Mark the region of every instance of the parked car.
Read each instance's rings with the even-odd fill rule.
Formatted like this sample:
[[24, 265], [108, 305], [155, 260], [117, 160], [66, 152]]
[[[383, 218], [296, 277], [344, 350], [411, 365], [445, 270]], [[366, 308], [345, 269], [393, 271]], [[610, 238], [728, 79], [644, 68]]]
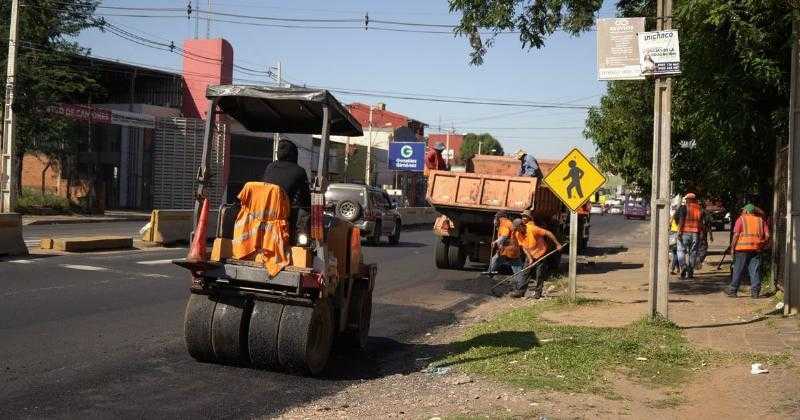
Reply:
[[593, 203], [591, 206], [590, 210], [590, 214], [594, 214], [603, 215], [605, 214], [605, 210], [603, 206], [602, 205], [597, 203]]
[[646, 220], [648, 215], [648, 209], [646, 205], [641, 202], [630, 201], [626, 203], [623, 212], [625, 219], [637, 219]]
[[381, 236], [386, 236], [391, 244], [399, 244], [402, 223], [400, 214], [387, 193], [381, 189], [359, 184], [335, 183], [330, 185], [325, 194], [328, 210], [336, 214], [336, 216], [353, 223], [360, 229], [362, 236], [371, 244], [379, 244]]
[[707, 204], [706, 211], [711, 218], [712, 229], [720, 231], [726, 229], [726, 224], [730, 222], [730, 215], [724, 207], [719, 203], [712, 203]]
[[611, 205], [609, 208], [607, 213], [610, 214], [618, 215], [619, 214], [623, 214], [623, 211], [622, 206], [618, 205]]

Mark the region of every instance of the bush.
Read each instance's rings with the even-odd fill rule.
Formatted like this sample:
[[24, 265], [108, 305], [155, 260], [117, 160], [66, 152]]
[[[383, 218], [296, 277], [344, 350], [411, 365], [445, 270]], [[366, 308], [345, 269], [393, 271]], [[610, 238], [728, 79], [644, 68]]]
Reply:
[[67, 214], [72, 213], [72, 207], [70, 203], [66, 198], [58, 196], [48, 192], [42, 195], [41, 190], [33, 188], [23, 188], [17, 200], [16, 211], [23, 214]]

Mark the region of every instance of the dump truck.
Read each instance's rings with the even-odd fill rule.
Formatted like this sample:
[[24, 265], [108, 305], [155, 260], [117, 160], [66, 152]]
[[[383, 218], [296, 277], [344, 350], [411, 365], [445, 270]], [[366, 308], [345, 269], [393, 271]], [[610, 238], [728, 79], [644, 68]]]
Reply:
[[[189, 270], [192, 280], [184, 320], [184, 334], [188, 353], [198, 361], [236, 364], [316, 375], [324, 370], [335, 341], [343, 343], [335, 348], [364, 347], [369, 331], [377, 266], [364, 263], [360, 250], [360, 231], [351, 223], [324, 212], [328, 170], [329, 135], [363, 136], [361, 125], [327, 90], [257, 86], [223, 85], [208, 87], [206, 95], [210, 103], [203, 143], [203, 157], [198, 173], [198, 188], [194, 219], [195, 233], [202, 230], [205, 190], [212, 178], [208, 163], [215, 121], [220, 117], [234, 119], [252, 132], [275, 132], [320, 135], [319, 158], [312, 186], [311, 227], [308, 235], [297, 235], [297, 243], [291, 249], [291, 264], [272, 277], [263, 264], [226, 257], [221, 245], [232, 239], [238, 208], [235, 202], [221, 203], [213, 248], [210, 257], [180, 259], [173, 262]], [[253, 174], [256, 181], [261, 174]]]
[[[488, 264], [491, 257], [491, 243], [495, 234], [494, 217], [498, 211], [505, 210], [513, 217], [517, 217], [525, 210], [531, 210], [536, 221], [563, 239], [569, 233], [569, 211], [552, 191], [536, 177], [516, 177], [520, 164], [514, 157], [480, 155], [473, 158], [474, 172], [429, 171], [426, 200], [441, 215], [436, 219], [433, 230], [438, 239], [435, 250], [435, 263], [437, 268], [459, 270], [464, 268], [467, 261], [474, 263]], [[589, 235], [589, 211], [579, 213], [579, 249], [587, 247]], [[545, 176], [553, 169], [558, 162], [541, 160], [539, 164]], [[549, 261], [552, 269], [557, 269], [561, 255], [553, 255]]]

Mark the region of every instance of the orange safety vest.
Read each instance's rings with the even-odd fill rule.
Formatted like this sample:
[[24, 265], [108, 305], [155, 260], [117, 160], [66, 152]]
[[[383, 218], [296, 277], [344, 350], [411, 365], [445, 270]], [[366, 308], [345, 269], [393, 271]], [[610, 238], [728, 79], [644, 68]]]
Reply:
[[735, 249], [737, 251], [760, 251], [766, 241], [764, 229], [763, 220], [761, 217], [751, 214], [746, 213], [741, 215], [740, 219], [742, 222], [742, 231], [739, 236]]
[[252, 259], [259, 263], [263, 263], [271, 278], [290, 264], [287, 249], [289, 235], [288, 228], [288, 220], [290, 213], [290, 202], [287, 195], [279, 186], [262, 182], [247, 182], [238, 196], [241, 203], [241, 208], [237, 216], [232, 243], [233, 247], [233, 257], [237, 259]]
[[532, 222], [528, 222], [525, 226], [525, 234], [523, 235], [517, 231], [518, 238], [520, 245], [526, 249], [534, 258], [538, 259], [547, 253], [548, 246], [545, 240], [545, 230], [537, 226]]
[[699, 233], [701, 230], [701, 209], [699, 204], [695, 202], [686, 202], [686, 213], [684, 221], [683, 228], [681, 232], [695, 233]]
[[498, 231], [498, 237], [503, 236], [508, 237], [508, 244], [504, 246], [501, 246], [500, 254], [505, 257], [511, 259], [518, 259], [520, 255], [519, 245], [513, 233], [513, 225], [511, 220], [507, 218], [501, 218], [499, 222]]

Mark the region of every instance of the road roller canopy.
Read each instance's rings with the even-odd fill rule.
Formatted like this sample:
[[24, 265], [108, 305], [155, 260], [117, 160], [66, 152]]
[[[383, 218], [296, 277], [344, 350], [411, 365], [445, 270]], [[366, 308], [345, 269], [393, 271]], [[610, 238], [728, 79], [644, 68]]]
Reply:
[[289, 88], [283, 87], [244, 85], [218, 85], [207, 87], [207, 99], [216, 100], [220, 110], [238, 121], [248, 130], [255, 132], [271, 132], [313, 134], [321, 134], [323, 125], [323, 106], [328, 105], [330, 120], [330, 135], [349, 136], [363, 136], [362, 127], [343, 105], [327, 90], [293, 87]]

